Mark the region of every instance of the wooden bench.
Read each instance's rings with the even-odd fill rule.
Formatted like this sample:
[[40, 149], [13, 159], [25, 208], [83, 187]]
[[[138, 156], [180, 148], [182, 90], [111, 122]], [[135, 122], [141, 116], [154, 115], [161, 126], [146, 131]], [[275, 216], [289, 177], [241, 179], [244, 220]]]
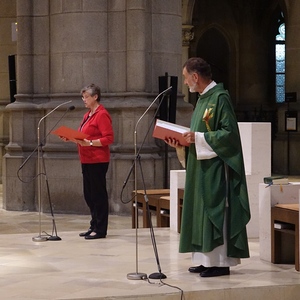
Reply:
[[299, 204], [277, 204], [271, 208], [271, 262], [280, 264], [281, 263], [286, 263], [284, 258], [282, 254], [282, 247], [287, 245], [283, 245], [282, 241], [283, 237], [282, 234], [292, 235], [294, 242], [294, 254], [295, 270], [299, 271], [299, 212]]
[[169, 195], [167, 196], [161, 196], [159, 200], [159, 213], [156, 213], [160, 215], [158, 216], [157, 217], [157, 227], [170, 227], [170, 197]]
[[[146, 191], [148, 199], [148, 203], [150, 211], [155, 212], [156, 216], [156, 227], [169, 227], [170, 198], [170, 189], [150, 189]], [[150, 224], [146, 207], [145, 192], [144, 190], [137, 190], [137, 193], [136, 197], [138, 209], [142, 211], [143, 227], [148, 228]], [[132, 214], [132, 228], [135, 228], [135, 191], [132, 192], [133, 197]], [[138, 228], [138, 223], [137, 226]]]

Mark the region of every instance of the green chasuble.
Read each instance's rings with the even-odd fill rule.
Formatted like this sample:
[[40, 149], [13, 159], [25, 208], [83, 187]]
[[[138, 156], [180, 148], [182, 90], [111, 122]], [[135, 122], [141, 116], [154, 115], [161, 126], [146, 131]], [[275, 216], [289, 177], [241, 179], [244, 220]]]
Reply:
[[[209, 252], [224, 243], [223, 226], [226, 206], [228, 206], [227, 229], [227, 257], [245, 258], [249, 257], [249, 253], [246, 226], [250, 219], [250, 211], [244, 166], [241, 143], [238, 126], [235, 115], [228, 92], [224, 90], [222, 84], [218, 84], [207, 92], [200, 96], [192, 116], [190, 131], [197, 132], [204, 132], [204, 137], [206, 141], [217, 155], [217, 157], [197, 161], [195, 144], [191, 144], [189, 148], [186, 169], [186, 181], [184, 195], [180, 241], [179, 252]], [[225, 169], [227, 164], [227, 185]], [[205, 114], [207, 122], [203, 119]]]

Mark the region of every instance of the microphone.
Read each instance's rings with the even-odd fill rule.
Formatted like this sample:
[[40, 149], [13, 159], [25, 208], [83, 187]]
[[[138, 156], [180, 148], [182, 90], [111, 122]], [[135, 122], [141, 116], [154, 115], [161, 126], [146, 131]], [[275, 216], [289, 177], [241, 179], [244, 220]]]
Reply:
[[138, 125], [141, 120], [146, 114], [158, 99], [162, 96], [162, 98], [159, 104], [152, 120], [144, 138], [140, 146], [139, 150], [137, 150], [137, 148], [136, 139], [134, 143], [135, 147], [135, 159], [132, 164], [128, 174], [126, 178], [123, 183], [123, 186], [121, 192], [121, 202], [122, 200], [122, 194], [124, 189], [128, 182], [130, 176], [136, 163], [136, 159], [137, 159], [144, 144], [149, 132], [151, 128], [152, 123], [154, 122], [157, 112], [162, 101], [165, 96], [170, 94], [171, 92], [172, 94], [172, 86], [169, 87], [157, 95], [153, 101], [150, 104], [142, 115], [138, 120], [135, 126], [134, 137], [136, 138], [137, 133], [137, 129]]
[[[40, 141], [40, 125], [42, 121], [60, 107], [67, 104], [72, 102], [72, 100], [65, 102], [58, 105], [48, 113], [39, 120], [37, 128], [37, 171], [36, 178], [38, 178], [37, 187], [38, 202], [39, 220], [39, 234], [37, 237], [33, 237], [32, 240], [34, 241], [57, 240], [62, 240], [57, 234], [56, 226], [50, 196], [48, 180], [46, 173], [44, 160], [43, 159], [43, 151], [42, 147], [43, 145]], [[46, 184], [48, 195], [49, 204], [52, 217], [53, 225], [53, 231], [55, 231], [55, 236], [52, 235], [48, 237], [42, 237], [41, 230], [41, 208], [42, 188], [41, 175], [45, 175]], [[63, 117], [69, 110], [68, 108], [61, 118], [56, 122], [55, 126]], [[49, 133], [45, 136], [43, 141], [45, 141]]]
[[[143, 175], [139, 154], [144, 144], [149, 132], [153, 122], [155, 119], [155, 115], [154, 115], [138, 151], [137, 146], [137, 129], [139, 124], [142, 119], [154, 104], [161, 95], [165, 96], [165, 94], [172, 89], [172, 86], [158, 94], [156, 98], [152, 101], [145, 111], [138, 120], [135, 125], [134, 136], [134, 149], [135, 159], [133, 163], [134, 165], [134, 178], [135, 200], [135, 217], [136, 239], [136, 273], [128, 273], [127, 276], [128, 279], [143, 279], [147, 278], [147, 274], [138, 272], [138, 245], [137, 238], [138, 240], [137, 225], [138, 216], [137, 193], [137, 164], [139, 164], [145, 195], [147, 195]], [[150, 217], [150, 229], [152, 244], [154, 251], [156, 259], [159, 272], [159, 278], [156, 273], [151, 274], [152, 278], [162, 279], [167, 277], [161, 271], [158, 254], [153, 227], [151, 221]], [[149, 205], [147, 197], [145, 197], [146, 208], [147, 210], [148, 216], [150, 216]], [[121, 191], [121, 201], [122, 199], [122, 195], [125, 185], [126, 187], [127, 178], [124, 183], [123, 187]], [[129, 177], [132, 171], [132, 167], [128, 176]], [[158, 109], [160, 105], [163, 98], [158, 105]]]
[[75, 106], [72, 106], [68, 107], [66, 111], [64, 113], [55, 124], [47, 134], [44, 138], [43, 143], [47, 137], [53, 130], [57, 125], [64, 117], [67, 113], [67, 112], [72, 111], [75, 109]]
[[[47, 114], [39, 120], [37, 129], [38, 135], [38, 145], [40, 145], [40, 133], [39, 135], [40, 128], [39, 128], [42, 121], [56, 110], [60, 107], [67, 104], [72, 102], [72, 100], [65, 102], [60, 104], [53, 109]], [[75, 106], [70, 106], [61, 117], [55, 124], [45, 137], [44, 138], [44, 142], [46, 138], [54, 128], [62, 119], [66, 114], [69, 111], [71, 111], [75, 109]]]
[[[38, 130], [40, 125], [40, 124], [45, 118], [51, 114], [60, 107], [67, 104], [72, 102], [72, 100], [65, 102], [60, 104], [53, 109], [39, 120], [38, 125]], [[69, 109], [71, 110], [72, 105]]]
[[[39, 142], [40, 138], [38, 135], [38, 145], [36, 147], [31, 153], [20, 166], [18, 170], [18, 172], [20, 171], [32, 156], [36, 151], [45, 141], [48, 136], [62, 119], [63, 119], [67, 112], [72, 111], [75, 109], [75, 106], [71, 106], [67, 108], [67, 109], [61, 117], [55, 124], [49, 132], [47, 133], [42, 142]], [[59, 108], [59, 107], [67, 104], [73, 101], [67, 101], [57, 106], [46, 115], [40, 119], [38, 127], [40, 124], [40, 122], [53, 112]], [[38, 129], [38, 133], [39, 135], [39, 127]], [[25, 181], [23, 181], [19, 178], [23, 183]]]
[[163, 91], [163, 95], [166, 96], [171, 95], [173, 91], [172, 90], [172, 86], [170, 86], [170, 87]]
[[141, 120], [146, 114], [154, 104], [161, 95], [164, 95], [172, 90], [172, 86], [170, 86], [170, 87], [166, 89], [157, 95], [156, 97], [151, 103], [142, 115], [138, 120], [135, 127], [135, 133], [137, 129], [137, 127], [138, 125]]

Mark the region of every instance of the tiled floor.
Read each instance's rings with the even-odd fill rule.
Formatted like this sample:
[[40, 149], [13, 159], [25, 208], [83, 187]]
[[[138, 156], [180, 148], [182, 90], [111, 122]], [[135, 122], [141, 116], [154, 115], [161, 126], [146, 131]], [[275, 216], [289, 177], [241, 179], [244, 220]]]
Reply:
[[[163, 281], [164, 285], [158, 280], [128, 280], [127, 275], [131, 273], [141, 272], [150, 275], [158, 270], [151, 242], [149, 229], [138, 229], [138, 249], [136, 253], [136, 230], [131, 228], [131, 216], [110, 216], [108, 235], [106, 239], [86, 241], [77, 234], [88, 228], [89, 216], [85, 215], [55, 215], [58, 234], [63, 240], [57, 241], [33, 242], [32, 238], [39, 235], [39, 214], [30, 212], [15, 212], [0, 210], [0, 299], [40, 299], [159, 299], [183, 299], [187, 300], [200, 299], [251, 300], [255, 299], [290, 300], [299, 299], [300, 291], [300, 273], [296, 272], [293, 265], [275, 265], [259, 260], [259, 244], [257, 240], [250, 240], [251, 259], [242, 260], [242, 264], [231, 269], [231, 275], [215, 278], [201, 278], [196, 274], [190, 274], [187, 270], [190, 265], [190, 254], [178, 254], [179, 234], [166, 228], [154, 229], [162, 272], [168, 276]], [[52, 227], [52, 219], [47, 215], [42, 214], [42, 230], [51, 233]], [[181, 298], [181, 289], [183, 293], [183, 298]]]

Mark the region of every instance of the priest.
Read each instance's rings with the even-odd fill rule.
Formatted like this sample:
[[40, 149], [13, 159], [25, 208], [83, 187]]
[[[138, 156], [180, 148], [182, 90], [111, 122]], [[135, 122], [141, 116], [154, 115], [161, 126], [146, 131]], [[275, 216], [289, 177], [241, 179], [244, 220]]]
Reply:
[[250, 210], [240, 135], [236, 118], [229, 94], [223, 87], [222, 83], [216, 83], [212, 78], [211, 67], [206, 61], [198, 57], [192, 57], [183, 66], [184, 82], [192, 93], [200, 93], [192, 117], [189, 131], [182, 134], [190, 147], [184, 147], [176, 140], [168, 138], [164, 141], [171, 146], [175, 147], [179, 158], [186, 168], [186, 181], [184, 194], [179, 252], [184, 253], [191, 251], [193, 266], [188, 269], [193, 273], [199, 273], [201, 277], [210, 277], [230, 275], [230, 267], [240, 264], [240, 258], [249, 258], [249, 253], [246, 226], [250, 219]]

